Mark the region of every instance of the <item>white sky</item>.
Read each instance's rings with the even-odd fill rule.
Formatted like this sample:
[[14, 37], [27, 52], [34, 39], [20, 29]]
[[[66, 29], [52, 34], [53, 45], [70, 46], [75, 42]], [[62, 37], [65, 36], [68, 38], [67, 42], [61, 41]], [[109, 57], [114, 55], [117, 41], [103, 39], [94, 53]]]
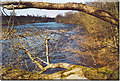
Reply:
[[[63, 14], [66, 12], [72, 11], [70, 10], [51, 10], [39, 9], [31, 8], [29, 9], [22, 9], [16, 10], [14, 11], [18, 14], [15, 15], [28, 15], [26, 14], [32, 15], [36, 15], [34, 16], [38, 15], [41, 16], [46, 15], [48, 17], [49, 16], [50, 17], [54, 17], [59, 14], [65, 15]], [[87, 1], [88, 2], [89, 1], [93, 1], [91, 0], [20, 0], [23, 1], [33, 1], [44, 2], [57, 3], [62, 3], [73, 2], [82, 3], [80, 2], [85, 3]], [[12, 10], [9, 10], [5, 9], [6, 13], [9, 15], [11, 11]], [[18, 0], [0, 0], [3, 1], [20, 1]]]

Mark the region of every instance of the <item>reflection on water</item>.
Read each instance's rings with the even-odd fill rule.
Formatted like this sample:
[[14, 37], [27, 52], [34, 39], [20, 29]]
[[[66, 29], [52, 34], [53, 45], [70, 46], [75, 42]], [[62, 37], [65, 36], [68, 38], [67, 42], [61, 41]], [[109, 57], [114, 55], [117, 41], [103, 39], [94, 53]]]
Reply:
[[[31, 53], [32, 57], [37, 57], [42, 58], [45, 62], [46, 60], [46, 56], [45, 39], [48, 38], [49, 38], [49, 53], [50, 63], [61, 63], [61, 62], [73, 64], [78, 64], [74, 60], [72, 61], [68, 59], [67, 60], [68, 56], [72, 56], [71, 55], [69, 52], [65, 52], [64, 49], [67, 48], [67, 43], [70, 42], [70, 46], [74, 47], [75, 42], [73, 41], [75, 40], [68, 40], [71, 36], [72, 35], [76, 34], [76, 32], [72, 30], [76, 28], [74, 27], [77, 25], [70, 24], [66, 24], [53, 22], [50, 22], [46, 23], [36, 23], [23, 25], [19, 26], [16, 26], [13, 28], [17, 29], [17, 32], [13, 34], [10, 35], [13, 36], [15, 35], [16, 37], [8, 39], [3, 42], [3, 48], [2, 55], [3, 65], [12, 65], [12, 66], [27, 70], [32, 71], [38, 71], [40, 70], [32, 61], [27, 54], [19, 45], [20, 42], [30, 53]], [[40, 61], [38, 62], [44, 66], [46, 66], [46, 64], [45, 64]], [[58, 68], [58, 70], [61, 70], [61, 68]], [[20, 38], [16, 36], [19, 35], [20, 37]], [[49, 70], [52, 71], [50, 70], [54, 71], [54, 69]], [[52, 72], [47, 72], [50, 73]]]

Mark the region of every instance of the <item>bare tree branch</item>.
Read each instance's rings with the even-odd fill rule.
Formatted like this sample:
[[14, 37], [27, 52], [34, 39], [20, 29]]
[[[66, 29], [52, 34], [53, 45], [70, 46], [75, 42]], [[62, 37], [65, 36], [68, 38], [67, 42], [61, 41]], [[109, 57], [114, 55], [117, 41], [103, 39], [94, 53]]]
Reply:
[[[40, 2], [21, 2], [20, 5], [19, 2], [0, 2], [1, 5], [2, 3], [2, 7], [3, 7], [7, 9], [13, 9], [11, 5], [12, 4], [13, 4], [15, 9], [19, 9], [34, 8], [42, 9], [55, 10], [74, 10], [81, 11], [94, 16], [108, 22], [117, 26], [118, 26], [118, 21], [119, 21], [118, 17], [107, 11], [102, 10], [98, 8], [87, 5], [80, 3], [61, 3], [63, 4], [59, 3], [54, 3]], [[18, 3], [19, 5], [18, 7]]]
[[41, 64], [40, 66], [40, 63], [38, 61], [34, 60], [34, 59], [31, 55], [29, 51], [24, 47], [26, 46], [24, 46], [20, 43], [19, 45], [25, 50], [31, 60], [36, 63], [41, 70], [44, 68]]

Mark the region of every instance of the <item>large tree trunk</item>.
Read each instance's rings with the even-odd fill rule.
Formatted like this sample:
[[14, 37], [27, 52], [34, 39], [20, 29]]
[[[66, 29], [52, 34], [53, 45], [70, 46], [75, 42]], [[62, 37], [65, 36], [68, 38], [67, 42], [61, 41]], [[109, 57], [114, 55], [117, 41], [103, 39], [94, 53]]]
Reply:
[[9, 9], [13, 9], [13, 6], [11, 4], [15, 5], [14, 6], [14, 9], [18, 9], [33, 8], [43, 9], [56, 10], [75, 10], [84, 12], [99, 18], [103, 20], [113, 24], [117, 26], [118, 26], [118, 21], [119, 21], [118, 17], [114, 16], [113, 14], [108, 12], [108, 11], [101, 10], [98, 8], [90, 6], [80, 3], [61, 3], [63, 4], [59, 3], [53, 3], [39, 2], [0, 2], [4, 8]]

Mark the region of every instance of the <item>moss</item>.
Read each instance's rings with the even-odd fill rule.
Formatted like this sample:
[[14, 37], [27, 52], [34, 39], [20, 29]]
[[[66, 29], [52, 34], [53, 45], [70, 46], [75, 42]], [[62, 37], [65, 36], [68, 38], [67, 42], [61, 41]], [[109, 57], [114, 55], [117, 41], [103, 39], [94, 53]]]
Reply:
[[119, 72], [117, 70], [115, 71], [107, 69], [101, 68], [96, 69], [94, 68], [83, 68], [84, 73], [85, 77], [87, 77], [89, 79], [106, 79], [104, 80], [109, 79], [118, 79], [119, 77]]
[[80, 68], [82, 68], [83, 75], [89, 79], [110, 79], [111, 75], [113, 74], [113, 71], [108, 69], [100, 68], [96, 69], [98, 68], [83, 67], [85, 66], [74, 65], [71, 69]]
[[111, 79], [118, 80], [119, 78], [119, 70], [117, 70], [113, 72], [110, 78]]
[[[85, 77], [89, 79], [117, 79], [118, 77], [118, 72], [117, 71], [115, 72], [112, 70], [101, 68], [93, 68], [87, 67], [76, 65], [71, 68], [73, 69], [78, 68], [82, 68], [82, 71]], [[112, 78], [111, 76], [112, 74]]]
[[[115, 71], [103, 68], [93, 68], [87, 67], [76, 65], [75, 65], [69, 69], [62, 71], [56, 72], [58, 73], [48, 74], [41, 74], [30, 72], [25, 71], [20, 69], [15, 69], [7, 67], [5, 67], [1, 70], [3, 70], [3, 75], [4, 73], [3, 79], [30, 79], [28, 80], [37, 79], [54, 79], [58, 78], [60, 79], [64, 79], [69, 76], [73, 74], [79, 75], [82, 76], [82, 74], [84, 78], [84, 76], [88, 79], [106, 79], [104, 80], [109, 79], [119, 79], [119, 70], [115, 70]], [[7, 75], [5, 74], [6, 72], [7, 74]], [[8, 75], [10, 76], [7, 76]]]
[[75, 65], [71, 67], [71, 69], [78, 68], [83, 68], [85, 66]]
[[99, 68], [98, 71], [98, 73], [102, 73], [108, 75], [110, 75], [114, 72], [111, 70], [106, 69], [102, 68]]

